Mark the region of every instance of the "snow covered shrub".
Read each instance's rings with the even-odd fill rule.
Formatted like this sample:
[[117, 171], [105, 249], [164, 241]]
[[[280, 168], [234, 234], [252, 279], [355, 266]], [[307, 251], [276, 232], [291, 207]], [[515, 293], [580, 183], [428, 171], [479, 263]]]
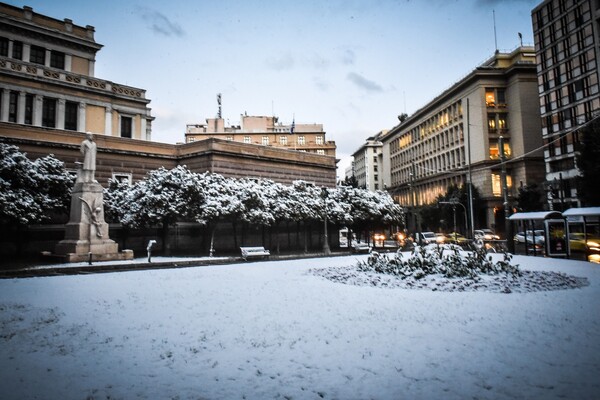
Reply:
[[366, 261], [359, 261], [357, 268], [362, 271], [371, 271], [398, 276], [403, 279], [410, 277], [416, 279], [420, 279], [428, 275], [438, 274], [448, 278], [455, 277], [461, 277], [476, 278], [479, 274], [495, 275], [503, 273], [515, 276], [521, 275], [518, 265], [511, 265], [512, 255], [505, 253], [503, 260], [495, 262], [484, 250], [477, 250], [467, 253], [463, 252], [456, 248], [449, 248], [442, 246], [431, 246], [421, 247], [417, 246], [410, 255], [406, 256], [399, 251], [393, 259], [386, 254], [372, 253]]

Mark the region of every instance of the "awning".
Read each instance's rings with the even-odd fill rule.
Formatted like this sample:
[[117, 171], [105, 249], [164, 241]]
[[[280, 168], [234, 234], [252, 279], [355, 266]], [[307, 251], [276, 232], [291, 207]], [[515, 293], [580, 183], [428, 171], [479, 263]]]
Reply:
[[562, 214], [557, 211], [542, 211], [538, 212], [524, 212], [516, 213], [510, 216], [509, 220], [515, 221], [520, 220], [543, 220], [553, 218], [562, 218]]
[[582, 216], [586, 217], [591, 216], [600, 216], [600, 207], [584, 207], [582, 208], [571, 208], [563, 212], [562, 215], [566, 217], [575, 217]]

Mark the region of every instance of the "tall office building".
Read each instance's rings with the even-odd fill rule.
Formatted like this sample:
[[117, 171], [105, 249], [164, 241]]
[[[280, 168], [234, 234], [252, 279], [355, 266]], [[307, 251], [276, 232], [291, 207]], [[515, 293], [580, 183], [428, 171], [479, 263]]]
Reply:
[[547, 0], [538, 5], [532, 12], [532, 18], [536, 52], [539, 98], [543, 141], [546, 146], [544, 153], [546, 167], [545, 184], [549, 204], [552, 209], [563, 210], [581, 205], [577, 193], [577, 178], [579, 174], [576, 163], [577, 146], [581, 138], [578, 129], [599, 115], [600, 105], [599, 77], [600, 41], [600, 0]]
[[488, 60], [398, 125], [382, 138], [383, 150], [384, 171], [388, 174], [384, 180], [390, 192], [399, 203], [406, 206], [420, 206], [434, 203], [438, 195], [443, 194], [451, 184], [460, 186], [466, 184], [470, 174], [474, 186], [479, 190], [482, 202], [474, 206], [485, 211], [476, 220], [475, 227], [493, 227], [503, 231], [505, 217], [501, 187], [500, 136], [504, 139], [503, 149], [508, 161], [506, 165], [510, 199], [516, 197], [516, 187], [538, 182], [543, 178], [543, 162], [541, 151], [540, 125], [534, 47], [525, 46], [508, 53], [497, 52]]

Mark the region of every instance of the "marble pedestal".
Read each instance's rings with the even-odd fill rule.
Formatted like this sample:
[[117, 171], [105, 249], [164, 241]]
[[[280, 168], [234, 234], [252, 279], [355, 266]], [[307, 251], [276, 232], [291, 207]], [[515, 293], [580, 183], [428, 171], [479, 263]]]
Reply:
[[59, 242], [54, 250], [56, 254], [64, 257], [67, 262], [89, 261], [91, 252], [93, 261], [120, 260], [133, 259], [133, 250], [118, 251], [118, 244], [109, 238], [109, 228], [104, 219], [103, 196], [103, 187], [96, 182], [77, 182], [74, 187], [71, 197], [70, 219], [66, 226], [65, 239]]

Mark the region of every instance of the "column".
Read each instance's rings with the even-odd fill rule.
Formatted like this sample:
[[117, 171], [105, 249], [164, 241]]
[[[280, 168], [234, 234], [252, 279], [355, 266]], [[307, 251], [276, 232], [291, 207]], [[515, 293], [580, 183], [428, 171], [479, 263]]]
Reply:
[[3, 89], [1, 93], [2, 98], [1, 102], [0, 115], [0, 120], [3, 121], [8, 121], [9, 108], [10, 98], [10, 90], [8, 89]]
[[51, 53], [52, 52], [48, 49], [46, 49], [45, 52], [45, 67], [50, 67]]
[[94, 77], [95, 71], [95, 60], [89, 60], [88, 67], [88, 74], [90, 77]]
[[42, 126], [43, 101], [43, 96], [39, 95], [35, 95], [34, 101], [33, 114], [33, 125], [36, 126]]
[[57, 120], [56, 129], [64, 130], [65, 128], [65, 120], [66, 100], [64, 99], [58, 99], [57, 104], [58, 102], [57, 113]]
[[72, 71], [72, 55], [68, 54], [65, 54], [65, 71], [70, 72]]
[[86, 132], [86, 104], [82, 102], [79, 103], [78, 112], [78, 129], [76, 129], [80, 132]]
[[112, 136], [112, 108], [109, 106], [106, 107], [105, 118], [105, 130], [104, 134], [110, 136]]
[[30, 44], [24, 43], [23, 44], [23, 61], [29, 62], [30, 58]]
[[19, 95], [18, 102], [18, 106], [17, 123], [20, 124], [24, 124], [25, 122], [25, 118], [26, 96], [26, 92], [20, 90]]
[[147, 128], [147, 122], [146, 118], [142, 115], [141, 116], [141, 122], [140, 133], [139, 138], [142, 140], [148, 140], [148, 134], [146, 130]]

